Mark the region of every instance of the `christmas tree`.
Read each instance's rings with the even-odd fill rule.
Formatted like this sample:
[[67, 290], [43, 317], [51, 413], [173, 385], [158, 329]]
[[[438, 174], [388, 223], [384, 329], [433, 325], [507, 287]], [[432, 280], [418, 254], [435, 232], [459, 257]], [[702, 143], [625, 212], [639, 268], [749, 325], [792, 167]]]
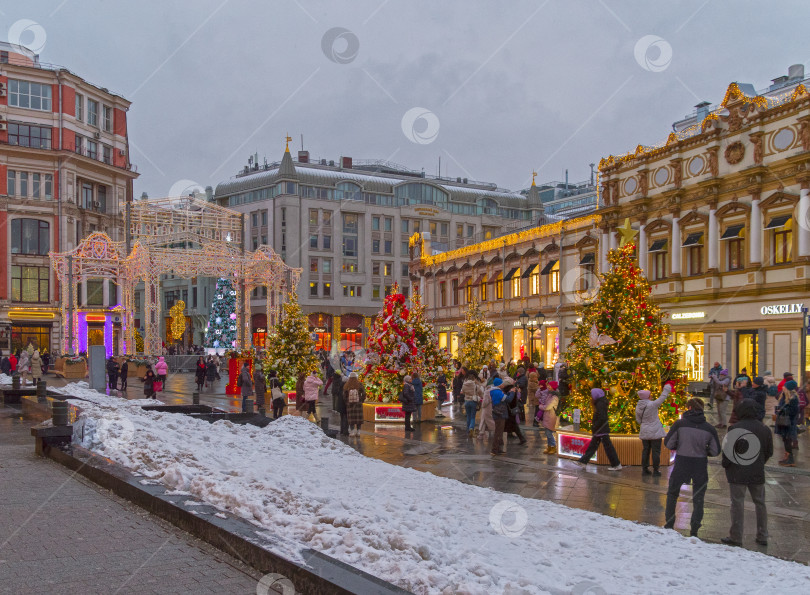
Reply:
[[235, 309], [236, 305], [236, 292], [230, 280], [221, 277], [217, 282], [205, 338], [205, 347], [221, 353], [236, 346], [236, 335], [237, 325]]
[[441, 367], [445, 370], [450, 370], [451, 357], [447, 350], [439, 347], [438, 338], [432, 325], [427, 321], [424, 305], [421, 301], [421, 297], [417, 292], [411, 299], [411, 307], [408, 318], [408, 322], [414, 331], [414, 337], [417, 350], [417, 354], [411, 370], [418, 372], [424, 384], [435, 383], [438, 375], [438, 368]]
[[497, 357], [498, 351], [492, 328], [486, 322], [476, 300], [472, 300], [467, 309], [465, 322], [459, 324], [462, 330], [459, 336], [459, 361], [470, 370], [479, 371], [487, 364]]
[[285, 388], [292, 388], [301, 373], [307, 374], [319, 368], [319, 360], [315, 352], [315, 343], [308, 330], [308, 322], [297, 300], [297, 296], [294, 292], [289, 294], [287, 302], [281, 305], [282, 313], [281, 319], [275, 326], [271, 327], [268, 337], [268, 345], [263, 366], [266, 373], [271, 370], [275, 370], [280, 381], [285, 384]]
[[573, 379], [568, 414], [576, 407], [582, 411], [582, 426], [588, 430], [592, 401], [590, 391], [594, 388], [602, 388], [609, 396], [609, 416], [611, 433], [638, 433], [635, 410], [638, 399], [637, 390], [649, 389], [653, 399], [659, 396], [664, 381], [672, 381], [673, 389], [669, 398], [659, 409], [662, 422], [669, 426], [677, 420], [689, 396], [686, 392], [687, 381], [675, 367], [675, 347], [670, 341], [670, 327], [663, 322], [664, 315], [650, 299], [651, 287], [635, 260], [635, 247], [633, 243], [627, 243], [607, 255], [612, 269], [602, 277], [601, 286], [594, 300], [580, 308], [581, 322], [575, 332], [566, 357]]
[[405, 300], [396, 283], [391, 294], [386, 297], [382, 308], [376, 318], [368, 340], [367, 363], [363, 376], [363, 380], [369, 399], [385, 402], [396, 400], [402, 388], [404, 376], [412, 371], [418, 355], [414, 330], [408, 322], [409, 312], [405, 305]]

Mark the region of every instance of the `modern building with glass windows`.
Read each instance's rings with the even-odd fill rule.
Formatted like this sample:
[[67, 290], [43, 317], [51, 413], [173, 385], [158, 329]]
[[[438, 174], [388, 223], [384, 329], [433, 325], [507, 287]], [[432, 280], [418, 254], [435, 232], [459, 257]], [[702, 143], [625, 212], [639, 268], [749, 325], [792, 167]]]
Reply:
[[[502, 235], [507, 231], [534, 226], [549, 219], [537, 195], [525, 196], [484, 183], [461, 178], [436, 178], [390, 163], [378, 161], [358, 161], [344, 156], [339, 161], [311, 160], [307, 151], [300, 151], [295, 162], [287, 149], [279, 163], [261, 165], [254, 158], [236, 177], [218, 185], [213, 199], [219, 204], [246, 213], [246, 249], [254, 250], [262, 243], [273, 247], [289, 265], [304, 268], [298, 291], [301, 304], [309, 316], [311, 331], [317, 335], [319, 348], [341, 350], [362, 344], [386, 294], [396, 282], [407, 296], [411, 288], [408, 266], [410, 257], [409, 238], [416, 232], [431, 232], [434, 251], [450, 250]], [[254, 295], [254, 344], [262, 345], [267, 326], [264, 314], [264, 295]]]
[[[129, 161], [126, 117], [130, 102], [120, 96], [89, 83], [64, 68], [40, 63], [38, 56], [24, 47], [0, 42], [0, 264], [0, 348], [5, 352], [30, 345], [56, 351], [60, 343], [59, 304], [61, 299], [48, 256], [49, 251], [66, 251], [74, 248], [82, 238], [94, 231], [104, 231], [115, 240], [123, 240], [123, 220], [119, 207], [132, 193], [132, 182], [137, 176]], [[89, 340], [104, 342], [105, 321], [121, 314], [115, 311], [117, 288], [98, 280], [88, 280], [80, 285], [79, 312], [93, 312], [94, 323], [88, 326]]]

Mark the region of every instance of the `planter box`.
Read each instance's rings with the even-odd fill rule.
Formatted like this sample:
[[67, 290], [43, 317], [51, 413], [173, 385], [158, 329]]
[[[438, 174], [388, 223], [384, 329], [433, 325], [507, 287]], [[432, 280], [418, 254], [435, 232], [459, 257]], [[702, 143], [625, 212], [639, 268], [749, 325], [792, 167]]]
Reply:
[[[575, 432], [558, 429], [557, 434], [557, 455], [562, 458], [579, 459], [585, 451], [590, 443], [592, 437], [590, 433]], [[617, 434], [611, 434], [610, 438], [616, 450], [622, 465], [627, 466], [641, 466], [642, 443], [636, 434], [627, 435]], [[675, 455], [662, 444], [661, 453], [661, 466], [667, 466], [672, 464]], [[596, 454], [596, 465], [609, 465], [609, 461], [601, 444]]]
[[[379, 423], [404, 423], [405, 419], [405, 415], [399, 402], [385, 403], [373, 401], [365, 401], [363, 404], [363, 416], [364, 422]], [[425, 421], [431, 420], [435, 417], [437, 401], [425, 401], [422, 406], [422, 420]]]
[[87, 375], [87, 366], [86, 362], [76, 363], [70, 364], [72, 363], [65, 362], [64, 368], [62, 374], [65, 379], [84, 379]]
[[135, 369], [135, 376], [142, 379], [146, 375], [147, 369], [146, 365], [137, 365]]

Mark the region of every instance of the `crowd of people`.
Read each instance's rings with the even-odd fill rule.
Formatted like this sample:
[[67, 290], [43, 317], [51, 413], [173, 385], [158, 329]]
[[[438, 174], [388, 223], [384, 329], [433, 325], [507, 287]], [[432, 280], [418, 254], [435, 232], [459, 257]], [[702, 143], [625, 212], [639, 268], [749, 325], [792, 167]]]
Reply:
[[35, 386], [45, 373], [46, 374], [50, 365], [51, 355], [46, 349], [41, 352], [30, 343], [26, 349], [17, 349], [13, 351], [7, 356], [0, 351], [0, 372], [8, 376], [12, 376], [16, 374], [20, 376], [21, 386], [26, 386], [29, 382]]

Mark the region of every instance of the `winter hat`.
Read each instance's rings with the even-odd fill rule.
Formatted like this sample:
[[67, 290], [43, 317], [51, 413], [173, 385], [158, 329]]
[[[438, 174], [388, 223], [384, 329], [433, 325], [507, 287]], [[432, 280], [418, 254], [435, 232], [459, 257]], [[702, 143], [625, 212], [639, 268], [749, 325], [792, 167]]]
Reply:
[[437, 369], [438, 372], [442, 372], [443, 370], [442, 366], [439, 366]]
[[357, 373], [356, 372], [352, 372], [349, 374], [349, 378], [352, 378], [357, 379], [358, 377]]
[[651, 394], [649, 390], [638, 390], [638, 395], [640, 399], [648, 400], [650, 398], [650, 394]]
[[726, 369], [724, 369], [720, 371], [719, 375], [722, 376], [728, 376], [729, 374], [728, 370]]
[[505, 390], [514, 386], [514, 380], [508, 377], [505, 377], [501, 386], [501, 390]]
[[518, 367], [516, 371], [517, 374], [523, 374], [525, 373], [525, 369], [522, 367]]
[[783, 374], [783, 378], [792, 378], [793, 376], [792, 372], [786, 372]]
[[784, 388], [785, 388], [791, 391], [794, 391], [798, 389], [798, 385], [796, 381], [794, 380], [789, 380], [784, 384]]
[[548, 387], [552, 390], [557, 390], [559, 383], [556, 381], [549, 381], [548, 383]]
[[762, 376], [758, 376], [753, 379], [753, 383], [760, 386], [764, 384], [764, 379]]
[[485, 370], [489, 368], [488, 367], [485, 363], [485, 365], [483, 365], [483, 369]]
[[409, 375], [405, 375], [403, 381], [404, 379], [404, 382], [408, 383], [412, 382], [412, 377]]
[[599, 388], [595, 388], [591, 390], [591, 395], [594, 400], [601, 398], [605, 396], [605, 391]]
[[495, 378], [493, 382], [493, 385], [497, 387], [501, 386], [503, 382], [504, 381], [500, 378]]

